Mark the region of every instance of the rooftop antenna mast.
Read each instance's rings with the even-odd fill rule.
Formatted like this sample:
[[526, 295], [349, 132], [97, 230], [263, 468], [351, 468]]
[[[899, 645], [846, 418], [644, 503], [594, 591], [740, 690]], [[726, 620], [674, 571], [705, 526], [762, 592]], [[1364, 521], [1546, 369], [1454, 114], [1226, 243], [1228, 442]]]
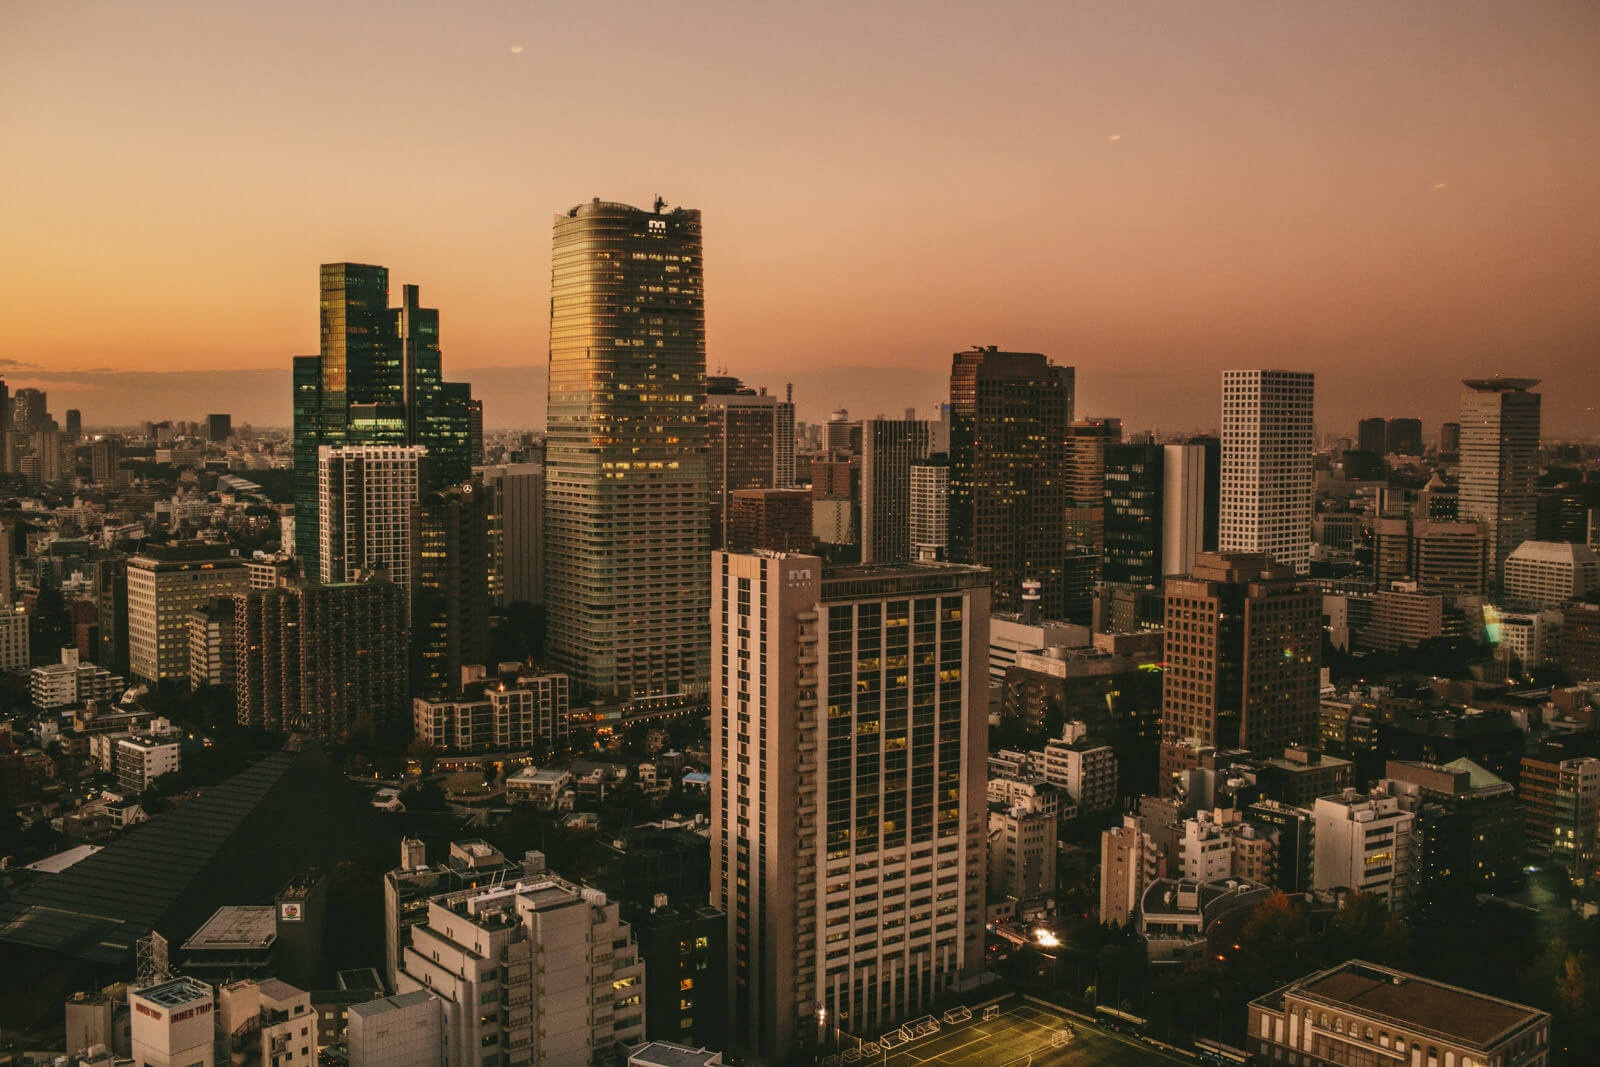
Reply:
[[162, 982], [170, 976], [168, 947], [168, 941], [157, 931], [151, 930], [147, 936], [138, 940], [136, 944], [136, 973], [138, 984], [142, 988]]

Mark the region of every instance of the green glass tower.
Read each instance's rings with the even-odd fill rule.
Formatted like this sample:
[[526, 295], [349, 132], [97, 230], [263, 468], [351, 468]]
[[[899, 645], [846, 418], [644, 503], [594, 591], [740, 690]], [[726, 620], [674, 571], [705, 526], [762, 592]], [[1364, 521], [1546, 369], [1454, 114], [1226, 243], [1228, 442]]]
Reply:
[[404, 286], [400, 307], [390, 308], [388, 269], [368, 264], [332, 263], [320, 266], [320, 354], [294, 358], [293, 389], [296, 550], [306, 574], [318, 573], [318, 447], [352, 445], [421, 445], [429, 449], [424, 478], [429, 489], [456, 484], [470, 477], [470, 385], [443, 381], [437, 310], [420, 307], [417, 286]]

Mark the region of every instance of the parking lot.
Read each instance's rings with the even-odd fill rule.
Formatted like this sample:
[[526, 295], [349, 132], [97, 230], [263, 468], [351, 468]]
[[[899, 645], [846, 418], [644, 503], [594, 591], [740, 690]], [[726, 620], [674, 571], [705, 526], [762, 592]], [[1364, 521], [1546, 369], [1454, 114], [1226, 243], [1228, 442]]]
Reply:
[[822, 1061], [825, 1065], [882, 1064], [886, 1067], [908, 1067], [946, 1065], [950, 1067], [1055, 1067], [1059, 1065], [1108, 1065], [1118, 1067], [1155, 1063], [1189, 1063], [1138, 1041], [1090, 1027], [1046, 1008], [1027, 1003], [1004, 1007], [992, 1018], [984, 1019], [981, 1010], [975, 1010], [968, 1021], [953, 1024], [941, 1021], [938, 1031], [885, 1048], [872, 1042], [854, 1056], [828, 1057]]

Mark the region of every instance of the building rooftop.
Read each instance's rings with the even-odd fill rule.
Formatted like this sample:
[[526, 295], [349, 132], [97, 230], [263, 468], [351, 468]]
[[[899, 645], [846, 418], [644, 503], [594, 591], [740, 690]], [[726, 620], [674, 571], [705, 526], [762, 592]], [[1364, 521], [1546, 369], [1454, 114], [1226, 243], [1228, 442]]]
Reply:
[[208, 985], [186, 977], [177, 977], [137, 991], [133, 994], [157, 1005], [168, 1008], [175, 1008], [212, 998], [212, 990]]
[[694, 1049], [666, 1042], [655, 1041], [630, 1049], [628, 1061], [629, 1067], [715, 1067], [722, 1063], [720, 1054], [704, 1049]]
[[1350, 961], [1290, 985], [1287, 990], [1300, 996], [1451, 1039], [1463, 1041], [1484, 1049], [1497, 1045], [1517, 1029], [1548, 1018], [1548, 1014], [1526, 1006], [1362, 961]]
[[1528, 390], [1540, 384], [1541, 379], [1523, 378], [1504, 378], [1496, 376], [1488, 378], [1463, 379], [1463, 383], [1467, 388], [1481, 392], [1503, 392]]
[[1510, 553], [1508, 560], [1575, 565], [1597, 562], [1600, 558], [1587, 544], [1526, 540]]
[[53, 855], [26, 866], [27, 870], [45, 874], [58, 874], [91, 855], [102, 850], [101, 846], [84, 844]]
[[351, 1005], [348, 1009], [350, 1016], [366, 1019], [409, 1008], [426, 1002], [434, 998], [433, 994], [424, 990], [418, 990], [394, 996]]
[[276, 910], [273, 905], [261, 906], [226, 906], [218, 909], [181, 947], [186, 951], [231, 948], [268, 948], [276, 939]]

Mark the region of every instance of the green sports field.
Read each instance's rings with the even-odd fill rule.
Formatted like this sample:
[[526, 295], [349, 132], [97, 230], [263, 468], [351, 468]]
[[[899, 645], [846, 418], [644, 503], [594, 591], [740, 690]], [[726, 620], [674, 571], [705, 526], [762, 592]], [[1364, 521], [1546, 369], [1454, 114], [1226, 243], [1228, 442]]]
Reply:
[[[842, 1062], [890, 1067], [959, 1067], [1065, 1067], [1069, 1065], [1123, 1067], [1146, 1064], [1191, 1063], [1129, 1038], [1096, 1029], [1034, 1004], [1021, 1004], [1006, 1008], [994, 1019], [984, 1020], [976, 1010], [971, 1021], [957, 1025], [943, 1024], [939, 1032], [853, 1060], [846, 1056]], [[1064, 1045], [1058, 1045], [1064, 1031], [1071, 1031]]]

